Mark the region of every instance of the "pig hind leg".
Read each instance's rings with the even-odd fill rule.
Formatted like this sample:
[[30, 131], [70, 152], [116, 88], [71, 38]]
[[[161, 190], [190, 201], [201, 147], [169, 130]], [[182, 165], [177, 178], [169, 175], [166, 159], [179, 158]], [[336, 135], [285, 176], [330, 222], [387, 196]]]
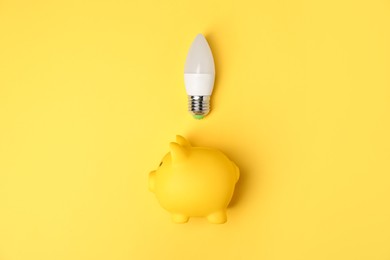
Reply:
[[207, 216], [207, 220], [211, 223], [218, 224], [222, 224], [226, 222], [227, 220], [226, 210], [224, 208], [223, 210], [217, 211], [212, 213]]

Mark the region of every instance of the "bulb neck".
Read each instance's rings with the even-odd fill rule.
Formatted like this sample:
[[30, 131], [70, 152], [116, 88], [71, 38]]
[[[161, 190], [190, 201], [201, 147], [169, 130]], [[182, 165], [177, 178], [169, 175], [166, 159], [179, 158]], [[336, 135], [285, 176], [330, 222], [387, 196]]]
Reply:
[[210, 96], [208, 95], [198, 95], [194, 96], [188, 96], [188, 107], [189, 111], [195, 119], [201, 119], [205, 117], [210, 111]]
[[203, 96], [208, 95], [209, 97], [212, 93], [214, 85], [215, 75], [214, 73], [207, 73], [203, 74], [193, 73], [185, 73], [184, 75], [184, 79], [187, 95], [196, 96]]

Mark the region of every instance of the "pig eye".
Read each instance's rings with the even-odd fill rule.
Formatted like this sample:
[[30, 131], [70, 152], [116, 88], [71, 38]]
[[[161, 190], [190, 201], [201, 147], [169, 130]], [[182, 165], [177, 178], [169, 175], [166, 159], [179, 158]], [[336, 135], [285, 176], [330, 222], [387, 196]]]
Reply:
[[160, 162], [159, 167], [162, 166], [163, 162], [162, 160], [161, 163]]

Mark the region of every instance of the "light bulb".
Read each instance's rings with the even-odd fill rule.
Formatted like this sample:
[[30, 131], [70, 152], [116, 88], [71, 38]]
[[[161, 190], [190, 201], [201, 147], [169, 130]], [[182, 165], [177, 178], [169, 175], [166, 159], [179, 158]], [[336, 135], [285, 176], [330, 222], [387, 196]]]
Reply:
[[210, 97], [213, 91], [215, 76], [215, 71], [213, 55], [206, 39], [202, 34], [198, 34], [195, 38], [191, 46], [187, 56], [184, 72], [185, 85], [188, 97], [188, 109], [195, 119], [202, 119], [210, 112]]

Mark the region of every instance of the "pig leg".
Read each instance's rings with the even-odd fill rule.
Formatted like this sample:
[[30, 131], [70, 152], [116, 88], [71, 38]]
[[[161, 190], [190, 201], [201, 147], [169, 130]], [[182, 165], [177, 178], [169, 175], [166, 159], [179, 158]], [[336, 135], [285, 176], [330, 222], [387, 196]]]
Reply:
[[173, 222], [178, 223], [184, 223], [188, 222], [189, 218], [188, 216], [181, 214], [180, 214], [175, 213], [171, 215]]
[[218, 224], [222, 224], [226, 222], [227, 220], [226, 210], [224, 209], [219, 211], [210, 214], [210, 215], [207, 216], [207, 220], [211, 223]]

